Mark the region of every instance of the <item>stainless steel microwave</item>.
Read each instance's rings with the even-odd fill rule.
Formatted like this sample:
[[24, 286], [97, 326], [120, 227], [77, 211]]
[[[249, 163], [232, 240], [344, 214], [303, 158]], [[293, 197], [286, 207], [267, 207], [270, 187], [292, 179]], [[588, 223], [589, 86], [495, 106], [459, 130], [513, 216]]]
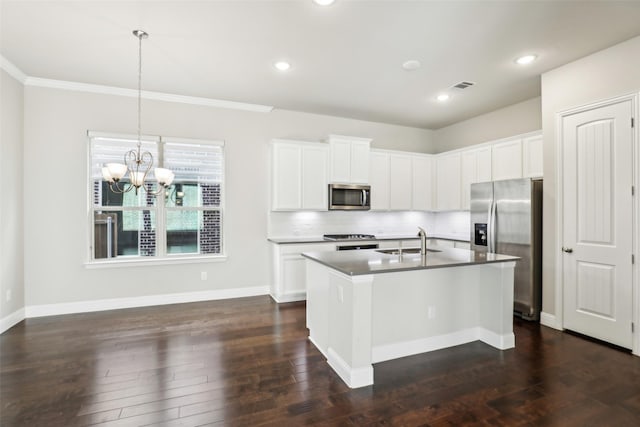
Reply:
[[356, 185], [334, 184], [329, 184], [329, 197], [328, 210], [370, 210], [371, 191], [369, 185]]

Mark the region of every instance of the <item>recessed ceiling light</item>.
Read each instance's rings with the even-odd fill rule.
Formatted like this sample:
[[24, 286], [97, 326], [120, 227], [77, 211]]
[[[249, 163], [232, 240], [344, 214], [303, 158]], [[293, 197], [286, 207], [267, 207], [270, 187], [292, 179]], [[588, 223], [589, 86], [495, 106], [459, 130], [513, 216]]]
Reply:
[[420, 61], [416, 60], [408, 60], [402, 64], [402, 68], [408, 71], [415, 70], [421, 67], [421, 65]]
[[529, 64], [533, 62], [537, 59], [537, 55], [533, 54], [529, 54], [520, 57], [515, 60], [516, 63], [520, 65], [525, 65]]
[[332, 4], [336, 1], [334, 0], [314, 0], [312, 1], [318, 5], [323, 6], [327, 6]]
[[437, 96], [437, 100], [441, 102], [447, 101], [450, 97], [448, 94], [441, 94]]
[[283, 61], [279, 61], [274, 63], [274, 67], [279, 70], [282, 71], [286, 71], [290, 69], [291, 68], [291, 64], [289, 62]]

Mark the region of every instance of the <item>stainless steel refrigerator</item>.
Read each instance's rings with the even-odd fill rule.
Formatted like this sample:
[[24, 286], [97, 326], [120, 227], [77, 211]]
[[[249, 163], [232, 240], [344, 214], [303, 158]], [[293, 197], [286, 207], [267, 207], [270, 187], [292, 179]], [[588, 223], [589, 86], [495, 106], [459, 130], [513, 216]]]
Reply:
[[539, 320], [541, 307], [542, 245], [542, 180], [528, 178], [472, 184], [470, 193], [471, 249], [478, 251], [484, 251], [517, 256], [521, 258], [516, 264], [514, 283], [514, 313], [528, 320]]

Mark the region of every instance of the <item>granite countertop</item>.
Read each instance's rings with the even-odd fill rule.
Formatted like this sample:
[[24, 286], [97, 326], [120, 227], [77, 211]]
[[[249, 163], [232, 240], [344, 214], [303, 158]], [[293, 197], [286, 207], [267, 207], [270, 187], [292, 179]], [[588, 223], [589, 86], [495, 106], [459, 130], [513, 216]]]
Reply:
[[312, 260], [350, 276], [428, 269], [453, 267], [516, 261], [521, 258], [513, 256], [454, 248], [438, 248], [431, 249], [424, 258], [419, 254], [404, 253], [403, 255], [381, 253], [376, 250], [369, 250], [322, 252], [306, 252], [301, 255]]
[[[268, 241], [278, 244], [312, 243], [337, 242], [333, 240], [326, 240], [321, 236], [296, 236], [294, 237], [269, 237]], [[360, 242], [394, 240], [408, 240], [419, 239], [418, 235], [392, 235], [382, 234], [377, 236], [373, 239], [361, 239], [341, 240], [338, 242], [352, 242], [356, 241]], [[429, 235], [427, 239], [449, 240], [463, 242], [469, 242], [469, 236], [465, 238], [461, 236], [451, 235]]]

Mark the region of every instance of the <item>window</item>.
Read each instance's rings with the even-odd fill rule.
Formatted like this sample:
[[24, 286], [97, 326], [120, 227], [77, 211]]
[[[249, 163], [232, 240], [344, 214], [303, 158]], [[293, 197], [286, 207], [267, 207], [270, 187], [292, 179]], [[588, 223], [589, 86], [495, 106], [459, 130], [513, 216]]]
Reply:
[[[197, 256], [215, 257], [223, 255], [223, 246], [224, 142], [219, 142], [157, 137], [143, 137], [142, 150], [150, 152], [154, 158], [154, 167], [170, 168], [175, 174], [174, 182], [163, 194], [155, 196], [153, 192], [157, 191], [157, 184], [151, 171], [145, 185], [149, 192], [141, 188], [136, 195], [135, 189], [125, 193], [114, 193], [102, 176], [101, 168], [108, 162], [123, 162], [124, 153], [136, 147], [137, 138], [90, 133], [90, 187], [92, 228], [91, 233], [91, 259], [95, 261], [106, 260], [112, 261], [144, 259], [172, 259]], [[122, 187], [129, 184], [128, 178], [122, 178]]]

